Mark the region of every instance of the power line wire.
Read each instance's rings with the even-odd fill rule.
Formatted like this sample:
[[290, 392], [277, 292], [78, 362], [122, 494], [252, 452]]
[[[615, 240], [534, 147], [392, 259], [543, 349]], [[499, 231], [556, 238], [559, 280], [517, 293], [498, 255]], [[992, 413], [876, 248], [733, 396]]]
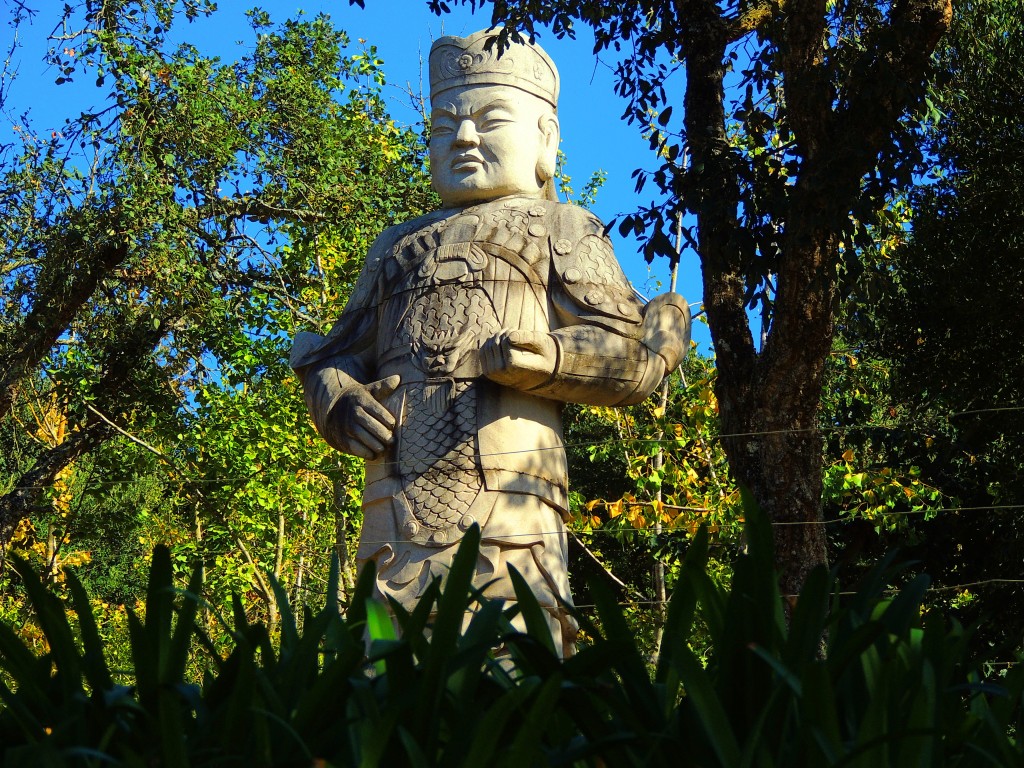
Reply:
[[[931, 586], [923, 591], [927, 593], [954, 591], [961, 591], [970, 587], [994, 585], [1017, 585], [1024, 584], [1024, 578], [992, 578], [950, 585]], [[617, 602], [618, 607], [645, 606], [656, 606], [668, 604], [672, 599], [662, 600], [625, 600]], [[842, 597], [856, 596], [858, 592], [854, 590], [842, 590], [830, 594]], [[576, 604], [575, 608], [583, 610], [592, 610], [597, 608], [596, 604]], [[883, 589], [883, 593], [893, 595], [902, 591], [898, 588]], [[800, 594], [784, 594], [779, 597], [790, 599], [800, 598]], [[1014, 664], [1020, 662], [997, 662], [994, 664]]]
[[985, 413], [1005, 412], [1014, 411], [1020, 411], [1024, 410], [1024, 406], [1002, 406], [998, 407], [993, 407], [973, 409], [952, 413], [948, 415], [948, 419], [956, 418], [961, 416]]
[[[887, 425], [875, 424], [834, 427], [814, 427], [713, 434], [692, 438], [683, 442], [696, 442], [700, 439], [719, 439], [766, 436], [793, 433], [805, 433], [816, 432], [833, 435], [872, 430], [883, 430], [911, 432], [927, 437], [931, 435], [932, 431], [919, 431], [916, 424], [900, 423]], [[481, 453], [476, 455], [489, 457], [519, 455], [527, 453], [540, 453], [575, 448], [583, 448], [629, 444], [651, 445], [656, 444], [679, 444], [683, 438], [677, 437], [648, 438], [614, 437], [600, 440], [584, 441], [575, 441], [547, 447], [519, 449]], [[225, 483], [237, 480], [250, 480], [259, 474], [271, 471], [263, 467], [251, 474], [245, 475], [190, 479], [188, 483]], [[306, 466], [291, 468], [283, 471], [290, 472], [302, 471], [330, 475], [347, 471], [337, 467], [315, 467]], [[949, 414], [950, 417], [976, 412], [1007, 410], [1024, 410], [1024, 406], [1010, 406]], [[134, 483], [136, 479], [97, 481], [94, 486], [116, 485]], [[14, 486], [9, 490], [45, 490], [51, 486], [28, 485], [24, 486]], [[386, 461], [377, 465], [385, 467], [396, 466], [398, 462]]]

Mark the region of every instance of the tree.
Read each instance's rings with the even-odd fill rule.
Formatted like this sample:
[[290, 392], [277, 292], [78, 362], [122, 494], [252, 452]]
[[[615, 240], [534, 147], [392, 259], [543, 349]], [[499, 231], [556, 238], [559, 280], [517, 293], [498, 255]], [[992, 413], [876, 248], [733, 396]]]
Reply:
[[869, 261], [865, 277], [877, 287], [845, 323], [844, 334], [870, 359], [892, 372], [886, 395], [899, 416], [878, 445], [920, 468], [921, 479], [949, 500], [935, 521], [908, 526], [902, 538], [911, 544], [908, 553], [946, 589], [958, 584], [995, 581], [944, 594], [958, 606], [965, 622], [990, 614], [999, 618], [987, 625], [986, 641], [1008, 640], [1017, 646], [1023, 626], [1018, 585], [997, 580], [1019, 578], [1024, 532], [1020, 506], [1024, 500], [1024, 386], [1020, 373], [1024, 350], [1024, 315], [1018, 307], [1024, 283], [1024, 230], [1019, 212], [1024, 208], [1024, 131], [1019, 118], [1024, 99], [1024, 26], [1017, 3], [987, 0], [960, 4], [938, 58], [939, 78], [932, 98], [942, 115], [928, 135], [927, 150], [936, 167], [908, 196], [913, 218], [890, 261]]
[[636, 636], [650, 654], [657, 650], [668, 596], [682, 570], [684, 555], [703, 525], [710, 540], [709, 570], [720, 584], [727, 584], [731, 576], [731, 559], [741, 547], [743, 513], [739, 491], [731, 479], [719, 436], [713, 360], [692, 349], [677, 371], [668, 378], [665, 399], [654, 398], [627, 408], [572, 406], [566, 410], [565, 429], [571, 481], [570, 570], [575, 598], [582, 604], [591, 603], [590, 582], [595, 578], [616, 591], [624, 605], [631, 604], [626, 612]]
[[[908, 184], [920, 154], [913, 116], [923, 104], [930, 55], [950, 22], [950, 0], [827, 3], [822, 0], [753, 3], [706, 0], [646, 0], [616, 8], [595, 0], [519, 0], [492, 3], [492, 23], [504, 23], [507, 34], [535, 35], [538, 25], [549, 25], [555, 36], [573, 35], [576, 22], [594, 30], [596, 52], [629, 52], [617, 63], [618, 93], [627, 101], [626, 116], [644, 129], [662, 165], [653, 173], [637, 172], [638, 193], [651, 181], [661, 200], [621, 222], [621, 230], [645, 234], [644, 255], [674, 257], [671, 234], [678, 214], [694, 215], [687, 239], [702, 263], [705, 305], [715, 348], [722, 438], [732, 471], [775, 523], [775, 546], [783, 593], [795, 594], [812, 566], [826, 561], [825, 537], [821, 526], [822, 440], [816, 426], [826, 360], [831, 348], [841, 265], [854, 255], [850, 245], [897, 187]], [[761, 349], [755, 345], [748, 309], [764, 306], [769, 320]], [[672, 90], [677, 69], [686, 77], [681, 98]], [[431, 7], [441, 13], [448, 5], [432, 0]], [[672, 117], [676, 106], [683, 106], [682, 119]]]
[[[0, 548], [28, 521], [55, 525], [92, 543], [85, 522], [134, 498], [127, 490], [159, 487], [159, 515], [145, 503], [125, 516], [115, 535], [160, 536], [179, 545], [176, 555], [208, 563], [209, 584], [244, 592], [253, 587], [272, 615], [274, 594], [263, 574], [288, 569], [287, 587], [299, 587], [312, 550], [324, 557], [333, 541], [331, 477], [344, 486], [359, 479], [359, 466], [339, 463], [313, 436], [299, 393], [284, 362], [291, 337], [300, 326], [327, 325], [338, 312], [370, 242], [386, 225], [416, 216], [432, 203], [419, 135], [395, 125], [383, 108], [381, 63], [371, 46], [348, 50], [348, 37], [322, 16], [273, 24], [265, 12], [249, 12], [252, 44], [238, 61], [229, 64], [176, 41], [178, 24], [203, 22], [215, 9], [213, 2], [79, 3], [57, 10], [48, 60], [64, 90], [97, 83], [97, 103], [56, 131], [43, 133], [28, 117], [18, 118], [16, 141], [0, 149], [0, 243], [0, 428], [23, 439], [0, 450]], [[24, 413], [35, 402], [47, 404], [66, 424], [59, 441], [40, 440]], [[64, 519], [55, 516], [52, 489], [61, 477], [82, 494]]]
[[1024, 484], [1020, 479], [1020, 435], [1024, 434], [1024, 384], [1020, 376], [1020, 362], [1024, 357], [1024, 317], [1017, 306], [1024, 281], [1024, 229], [1019, 218], [1024, 202], [1020, 181], [1024, 168], [1024, 131], [1018, 118], [1024, 95], [1020, 82], [1024, 71], [1024, 24], [1014, 3], [992, 0], [965, 3], [959, 8], [951, 36], [941, 52], [940, 64], [948, 79], [939, 88], [937, 107], [943, 111], [929, 148], [937, 162], [934, 180], [915, 189], [913, 230], [891, 273], [892, 288], [881, 308], [874, 351], [895, 361], [899, 391], [921, 409], [934, 413], [946, 438], [956, 441], [964, 456], [986, 457], [962, 477], [984, 489], [993, 504], [1003, 504], [1024, 498]]

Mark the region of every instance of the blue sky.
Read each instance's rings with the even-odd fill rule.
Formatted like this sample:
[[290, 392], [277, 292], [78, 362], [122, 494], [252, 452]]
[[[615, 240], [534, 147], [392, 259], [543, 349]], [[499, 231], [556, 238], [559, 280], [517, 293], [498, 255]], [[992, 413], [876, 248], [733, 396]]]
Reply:
[[[223, 0], [215, 17], [179, 26], [178, 33], [204, 51], [229, 61], [241, 56], [252, 35], [243, 14], [255, 4], [280, 22], [301, 12], [329, 14], [337, 26], [349, 33], [355, 47], [359, 38], [376, 47], [389, 82], [387, 94], [394, 119], [411, 124], [418, 120], [405, 92], [410, 88], [419, 92], [421, 74], [432, 40], [444, 34], [466, 35], [489, 25], [489, 9], [474, 14], [462, 6], [452, 8], [453, 12], [438, 18], [429, 12], [425, 0], [366, 0], [366, 9], [350, 6], [346, 0], [298, 2], [294, 0]], [[538, 41], [558, 65], [562, 82], [559, 108], [562, 142], [574, 188], [579, 189], [595, 170], [602, 169], [608, 176], [594, 210], [605, 221], [653, 200], [635, 195], [631, 174], [635, 168], [654, 166], [654, 159], [637, 126], [621, 121], [624, 104], [615, 94], [611, 61], [599, 61], [592, 53], [593, 37], [586, 28], [580, 28], [577, 40], [556, 40], [552, 34], [541, 34]], [[72, 106], [68, 99], [80, 86], [58, 88], [52, 84], [57, 73], [45, 70], [39, 55], [52, 24], [44, 10], [31, 25], [20, 29], [24, 46], [20, 54], [20, 72], [8, 104], [33, 104], [32, 117], [38, 131], [60, 127], [70, 108], [88, 108], [88, 101]], [[636, 250], [635, 241], [622, 239], [613, 231], [617, 255], [632, 283], [649, 298], [668, 286], [668, 265], [658, 260], [650, 269]], [[701, 301], [700, 273], [695, 255], [686, 253], [680, 268], [678, 290], [691, 302]], [[710, 341], [705, 326], [697, 324], [695, 337], [705, 351]], [[6, 30], [1, 30], [0, 45], [7, 47]], [[99, 94], [85, 89], [84, 98]]]

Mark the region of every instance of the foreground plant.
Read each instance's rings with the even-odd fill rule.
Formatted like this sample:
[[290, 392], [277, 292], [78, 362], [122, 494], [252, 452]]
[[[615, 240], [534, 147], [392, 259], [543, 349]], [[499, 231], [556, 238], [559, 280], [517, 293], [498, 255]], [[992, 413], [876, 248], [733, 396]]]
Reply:
[[[536, 762], [544, 722], [557, 699], [558, 684], [520, 677], [516, 680], [493, 661], [492, 648], [507, 642], [547, 655], [549, 666], [557, 666], [545, 624], [546, 639], [538, 640], [512, 632], [509, 612], [496, 602], [480, 601], [470, 587], [479, 533], [468, 533], [443, 591], [437, 582], [412, 615], [400, 615], [401, 641], [384, 607], [367, 600], [373, 573], [364, 571], [345, 618], [331, 597], [317, 613], [304, 609], [301, 623], [279, 587], [277, 596], [282, 607], [280, 639], [274, 641], [262, 623], [250, 623], [239, 599], [233, 604], [232, 650], [226, 658], [219, 657], [210, 638], [196, 625], [200, 572], [197, 568], [186, 590], [174, 587], [169, 550], [160, 546], [154, 551], [144, 615], [129, 614], [133, 685], [118, 685], [106, 659], [85, 591], [70, 574], [71, 610], [78, 616], [77, 627], [69, 619], [69, 608], [43, 587], [38, 577], [24, 561], [16, 564], [50, 651], [34, 656], [11, 628], [0, 624], [0, 700], [0, 737], [5, 765], [277, 765], [391, 765], [409, 762], [425, 765], [521, 765]], [[209, 667], [201, 684], [187, 680], [188, 659], [199, 649], [206, 649]], [[541, 617], [535, 601], [525, 609], [531, 626]], [[465, 632], [460, 631], [467, 611], [474, 602], [478, 608]], [[337, 595], [337, 567], [331, 571], [327, 595]]]
[[[893, 570], [883, 561], [853, 594], [839, 594], [825, 569], [814, 572], [786, 622], [772, 564], [770, 525], [748, 506], [749, 553], [738, 557], [731, 588], [718, 587], [707, 573], [707, 534], [699, 533], [686, 557], [655, 666], [650, 668], [611, 593], [593, 584], [598, 619], [584, 623], [594, 642], [566, 661], [557, 658], [542, 610], [519, 574], [512, 573], [520, 602], [512, 608], [484, 599], [471, 587], [480, 531], [468, 532], [444, 584], [435, 582], [411, 614], [394, 605], [395, 616], [367, 597], [374, 574], [363, 573], [345, 617], [337, 607], [337, 568], [332, 569], [324, 606], [296, 616], [280, 588], [280, 638], [274, 639], [263, 624], [248, 622], [240, 600], [233, 603], [232, 650], [223, 658], [197, 623], [199, 571], [184, 591], [174, 587], [168, 550], [155, 549], [143, 619], [130, 613], [131, 685], [120, 685], [106, 660], [86, 594], [70, 574], [71, 610], [45, 589], [26, 563], [17, 566], [50, 651], [37, 657], [8, 626], [0, 625], [0, 741], [3, 765], [486, 766], [600, 765], [615, 766], [1006, 766], [1022, 764], [1024, 752], [1013, 737], [1021, 728], [1024, 669], [1015, 665], [998, 683], [982, 679], [982, 661], [970, 658], [966, 631], [936, 613], [920, 614], [928, 578], [921, 576], [891, 594], [885, 589]], [[706, 665], [687, 643], [699, 619], [712, 641]], [[199, 684], [186, 677], [191, 654], [205, 653], [209, 669]], [[511, 627], [520, 612], [527, 632]]]

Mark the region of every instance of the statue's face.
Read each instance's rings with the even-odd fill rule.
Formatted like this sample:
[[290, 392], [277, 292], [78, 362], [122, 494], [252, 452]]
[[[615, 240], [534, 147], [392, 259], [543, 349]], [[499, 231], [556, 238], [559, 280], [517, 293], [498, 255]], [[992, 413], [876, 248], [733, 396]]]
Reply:
[[492, 85], [451, 88], [432, 100], [431, 135], [429, 148], [433, 186], [446, 206], [462, 206], [510, 195], [541, 196], [545, 182], [553, 171], [558, 142], [558, 123], [551, 106], [539, 98], [513, 87]]

